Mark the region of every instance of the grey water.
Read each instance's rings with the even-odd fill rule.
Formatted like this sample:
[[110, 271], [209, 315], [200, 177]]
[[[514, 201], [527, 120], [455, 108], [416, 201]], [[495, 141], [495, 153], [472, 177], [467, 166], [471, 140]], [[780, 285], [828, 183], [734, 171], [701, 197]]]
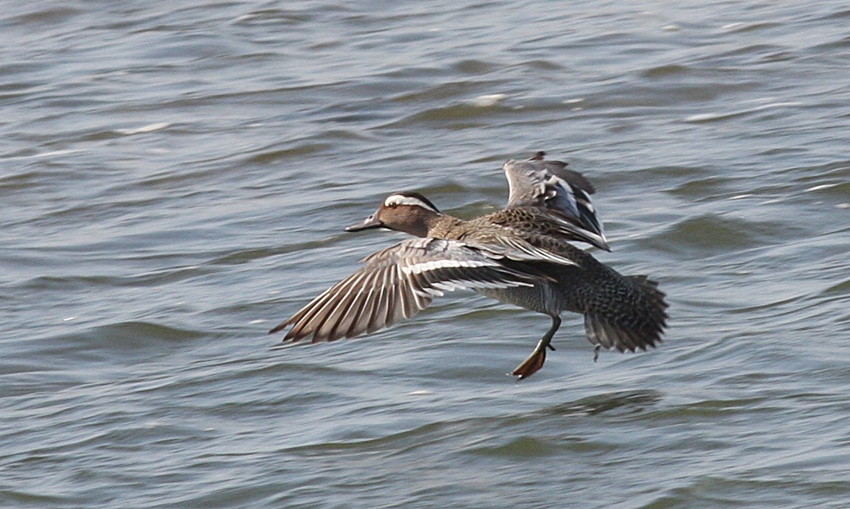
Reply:
[[[6, 2], [0, 20], [0, 507], [549, 508], [849, 507], [850, 466], [850, 13], [846, 2], [693, 2], [423, 1], [153, 2]], [[624, 274], [650, 274], [669, 296], [670, 327], [660, 348], [635, 354], [602, 353], [596, 364], [579, 316], [567, 315], [543, 370], [519, 384], [505, 374], [527, 356], [548, 325], [548, 318], [464, 292], [451, 293], [414, 319], [367, 337], [326, 344], [285, 346], [267, 331], [356, 268], [358, 259], [405, 238], [393, 232], [343, 233], [343, 227], [365, 218], [390, 191], [418, 190], [448, 212], [467, 218], [501, 208], [508, 194], [500, 164], [542, 150], [586, 175], [599, 188], [595, 200], [614, 251], [593, 254]]]

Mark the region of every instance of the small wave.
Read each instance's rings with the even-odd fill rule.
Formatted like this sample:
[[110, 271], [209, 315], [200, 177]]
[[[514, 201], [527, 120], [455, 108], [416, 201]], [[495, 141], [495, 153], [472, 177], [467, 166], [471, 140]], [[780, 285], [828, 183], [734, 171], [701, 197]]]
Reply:
[[704, 256], [709, 252], [726, 252], [730, 250], [751, 248], [766, 242], [766, 238], [782, 234], [787, 234], [787, 225], [780, 222], [775, 223], [750, 221], [717, 215], [703, 215], [685, 219], [675, 224], [663, 235], [668, 246], [677, 246], [682, 249], [693, 252], [697, 256]]
[[765, 104], [750, 108], [747, 108], [736, 111], [724, 112], [710, 112], [692, 115], [685, 118], [684, 121], [690, 123], [700, 123], [717, 121], [730, 119], [751, 114], [770, 109], [779, 108], [794, 107], [803, 105], [802, 102], [790, 101], [792, 102], [778, 102]]
[[128, 136], [133, 135], [147, 133], [165, 129], [171, 126], [173, 124], [164, 122], [162, 123], [155, 123], [135, 128], [123, 129], [115, 129], [117, 133]]
[[43, 348], [69, 361], [73, 358], [102, 361], [123, 359], [132, 363], [142, 361], [147, 358], [168, 355], [172, 349], [166, 345], [177, 345], [203, 336], [202, 332], [150, 322], [136, 321], [119, 322], [105, 325], [84, 328], [74, 325], [75, 321], [64, 321], [66, 333], [58, 335], [52, 339], [43, 343]]
[[509, 97], [505, 94], [488, 94], [479, 96], [467, 101], [466, 100], [467, 104], [478, 107], [489, 107], [494, 106], [503, 102]]

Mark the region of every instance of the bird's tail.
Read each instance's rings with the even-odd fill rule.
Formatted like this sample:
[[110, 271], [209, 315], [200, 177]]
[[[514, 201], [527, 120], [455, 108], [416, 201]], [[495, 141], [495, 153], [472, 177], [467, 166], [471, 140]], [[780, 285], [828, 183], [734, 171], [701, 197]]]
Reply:
[[622, 276], [611, 294], [606, 294], [604, 299], [598, 299], [585, 314], [585, 326], [588, 340], [598, 348], [615, 349], [621, 352], [626, 351], [644, 350], [661, 342], [661, 336], [666, 325], [668, 305], [665, 300], [665, 294], [658, 289], [658, 283], [643, 276]]

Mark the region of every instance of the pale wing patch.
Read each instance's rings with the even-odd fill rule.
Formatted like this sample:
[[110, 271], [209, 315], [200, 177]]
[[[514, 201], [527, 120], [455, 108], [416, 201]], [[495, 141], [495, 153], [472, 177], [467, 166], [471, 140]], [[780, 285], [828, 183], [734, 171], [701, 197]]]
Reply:
[[[455, 277], [434, 281], [430, 281], [428, 285], [414, 290], [418, 295], [443, 296], [445, 291], [453, 291], [459, 289], [505, 288], [521, 286], [534, 286], [530, 283], [522, 281], [493, 281], [479, 280], [464, 276], [465, 272], [461, 272]], [[444, 259], [418, 262], [408, 266], [402, 266], [401, 269], [405, 275], [416, 274], [433, 274], [443, 269], [473, 269], [487, 267], [501, 267], [498, 263], [491, 260], [467, 260]]]
[[474, 261], [450, 260], [433, 260], [402, 267], [402, 271], [406, 274], [419, 274], [423, 272], [432, 271], [443, 268], [472, 268], [490, 266], [498, 266], [498, 264], [484, 261]]

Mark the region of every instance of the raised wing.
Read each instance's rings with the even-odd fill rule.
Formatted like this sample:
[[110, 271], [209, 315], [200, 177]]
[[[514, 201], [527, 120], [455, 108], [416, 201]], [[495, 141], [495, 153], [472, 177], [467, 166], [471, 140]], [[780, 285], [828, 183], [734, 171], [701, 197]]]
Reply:
[[372, 332], [413, 316], [430, 305], [433, 297], [461, 288], [469, 289], [504, 288], [533, 285], [535, 277], [502, 265], [497, 254], [482, 252], [459, 241], [428, 238], [418, 238], [403, 242], [373, 254], [363, 260], [364, 266], [317, 297], [293, 316], [270, 331], [275, 333], [291, 325], [292, 329], [284, 336], [284, 341], [296, 341], [312, 336], [312, 342], [333, 341], [344, 337], [349, 338]]
[[601, 222], [598, 218], [590, 196], [595, 190], [591, 183], [578, 172], [566, 169], [567, 163], [559, 161], [544, 161], [544, 152], [539, 152], [527, 161], [508, 160], [503, 166], [509, 185], [509, 196], [507, 208], [532, 207], [542, 208], [572, 225], [575, 238], [606, 250], [610, 250]]

